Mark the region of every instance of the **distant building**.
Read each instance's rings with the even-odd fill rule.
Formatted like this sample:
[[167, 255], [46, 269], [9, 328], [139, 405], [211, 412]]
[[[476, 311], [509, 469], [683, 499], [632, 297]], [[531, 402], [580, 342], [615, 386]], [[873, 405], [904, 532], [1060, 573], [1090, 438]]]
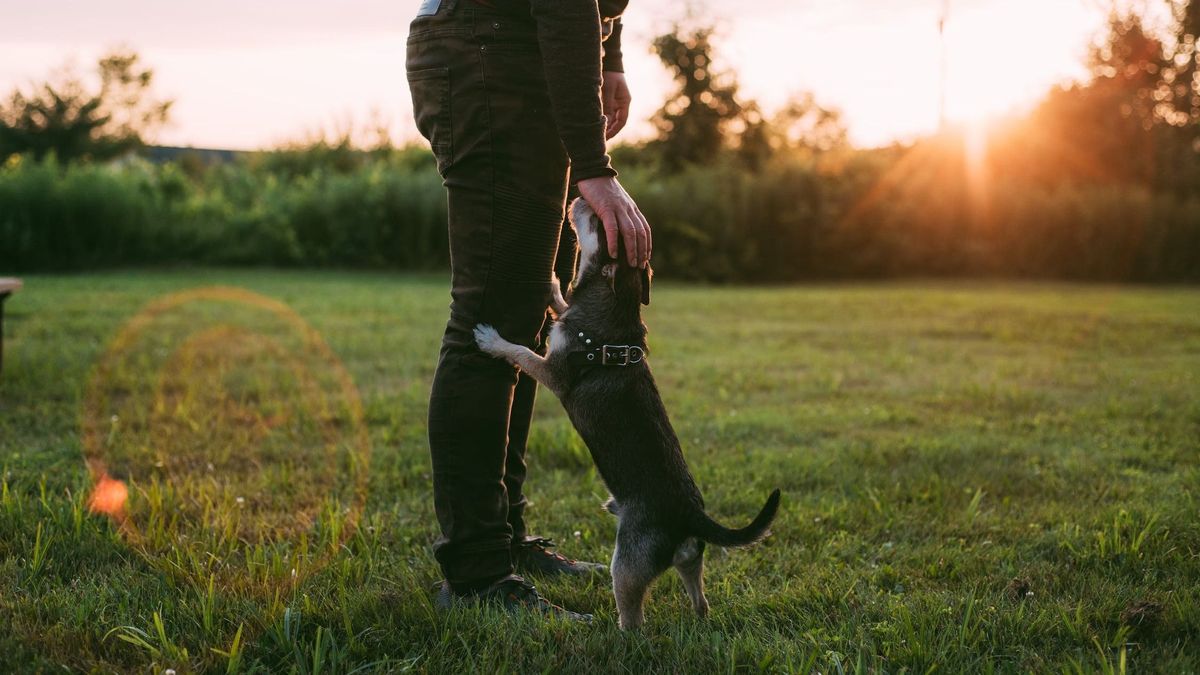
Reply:
[[139, 153], [153, 163], [177, 162], [187, 158], [191, 161], [198, 161], [206, 165], [230, 163], [250, 153], [242, 151], [223, 149], [150, 145], [141, 149]]

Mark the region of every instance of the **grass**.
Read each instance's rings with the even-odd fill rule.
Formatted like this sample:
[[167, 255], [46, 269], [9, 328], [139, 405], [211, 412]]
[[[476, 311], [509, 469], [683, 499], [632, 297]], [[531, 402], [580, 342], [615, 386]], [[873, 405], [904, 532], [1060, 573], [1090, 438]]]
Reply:
[[[548, 597], [598, 616], [593, 628], [544, 623], [478, 611], [435, 613], [427, 588], [438, 576], [429, 548], [435, 533], [424, 432], [425, 400], [448, 298], [444, 278], [333, 273], [199, 271], [27, 277], [26, 289], [9, 301], [0, 406], [0, 671], [353, 672], [392, 671], [778, 672], [1197, 671], [1200, 661], [1200, 290], [1023, 284], [895, 284], [755, 289], [658, 286], [648, 316], [655, 373], [695, 474], [717, 518], [734, 525], [750, 519], [772, 487], [782, 487], [785, 502], [771, 538], [750, 551], [711, 551], [707, 574], [713, 617], [703, 622], [690, 615], [677, 579], [665, 575], [656, 586], [642, 634], [619, 633], [611, 596], [604, 583], [538, 582]], [[531, 521], [573, 557], [607, 559], [615, 523], [599, 511], [604, 489], [553, 397], [541, 396], [531, 445]], [[129, 486], [125, 521], [93, 513], [93, 483], [101, 475]], [[187, 296], [174, 307], [160, 304], [170, 293], [214, 285], [238, 287], [285, 303], [297, 316], [249, 294]]]

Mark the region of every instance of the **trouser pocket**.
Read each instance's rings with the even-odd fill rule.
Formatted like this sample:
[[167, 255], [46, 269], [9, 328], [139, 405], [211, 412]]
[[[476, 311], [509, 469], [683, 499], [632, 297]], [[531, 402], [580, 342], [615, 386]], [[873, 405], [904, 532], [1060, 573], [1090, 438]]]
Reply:
[[451, 73], [449, 67], [433, 67], [407, 71], [407, 75], [413, 106], [415, 123], [419, 131], [429, 142], [437, 163], [438, 171], [444, 175], [447, 169], [451, 166], [453, 158], [453, 141], [451, 108], [450, 81]]

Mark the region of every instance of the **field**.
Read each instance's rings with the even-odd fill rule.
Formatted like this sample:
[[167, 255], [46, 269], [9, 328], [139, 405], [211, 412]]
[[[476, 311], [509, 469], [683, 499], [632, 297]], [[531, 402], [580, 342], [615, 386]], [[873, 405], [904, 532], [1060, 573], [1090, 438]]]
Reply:
[[[442, 614], [431, 607], [433, 520], [424, 429], [426, 395], [449, 297], [443, 276], [191, 270], [32, 277], [8, 305], [4, 369], [0, 384], [0, 671], [269, 672], [779, 672], [1197, 671], [1200, 659], [1200, 289], [973, 283], [818, 285], [784, 288], [713, 288], [659, 283], [647, 315], [654, 372], [711, 512], [728, 525], [747, 522], [773, 487], [783, 488], [783, 506], [772, 537], [753, 550], [710, 550], [707, 576], [712, 616], [704, 622], [691, 616], [677, 579], [665, 575], [654, 588], [644, 632], [618, 632], [610, 592], [603, 583], [537, 582], [547, 597], [598, 616], [591, 628], [513, 618], [482, 610]], [[607, 559], [615, 523], [598, 509], [605, 491], [554, 398], [542, 393], [531, 448], [532, 526], [575, 558]], [[170, 295], [213, 285], [232, 289]]]

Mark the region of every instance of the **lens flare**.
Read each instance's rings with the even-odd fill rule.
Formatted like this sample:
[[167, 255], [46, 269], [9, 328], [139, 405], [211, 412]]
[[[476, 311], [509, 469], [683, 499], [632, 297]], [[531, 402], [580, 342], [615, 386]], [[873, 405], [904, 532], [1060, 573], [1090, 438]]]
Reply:
[[154, 301], [124, 326], [93, 370], [85, 394], [81, 422], [84, 453], [94, 484], [89, 503], [91, 512], [113, 518], [127, 542], [159, 570], [193, 584], [213, 584], [243, 596], [269, 598], [296, 586], [335, 557], [356, 528], [366, 494], [369, 447], [359, 394], [344, 367], [318, 333], [284, 303], [242, 289], [217, 287], [189, 290]]
[[102, 472], [95, 484], [88, 503], [91, 512], [108, 516], [119, 522], [123, 522], [125, 518], [125, 508], [128, 497], [128, 489], [123, 481], [110, 477], [106, 472]]

